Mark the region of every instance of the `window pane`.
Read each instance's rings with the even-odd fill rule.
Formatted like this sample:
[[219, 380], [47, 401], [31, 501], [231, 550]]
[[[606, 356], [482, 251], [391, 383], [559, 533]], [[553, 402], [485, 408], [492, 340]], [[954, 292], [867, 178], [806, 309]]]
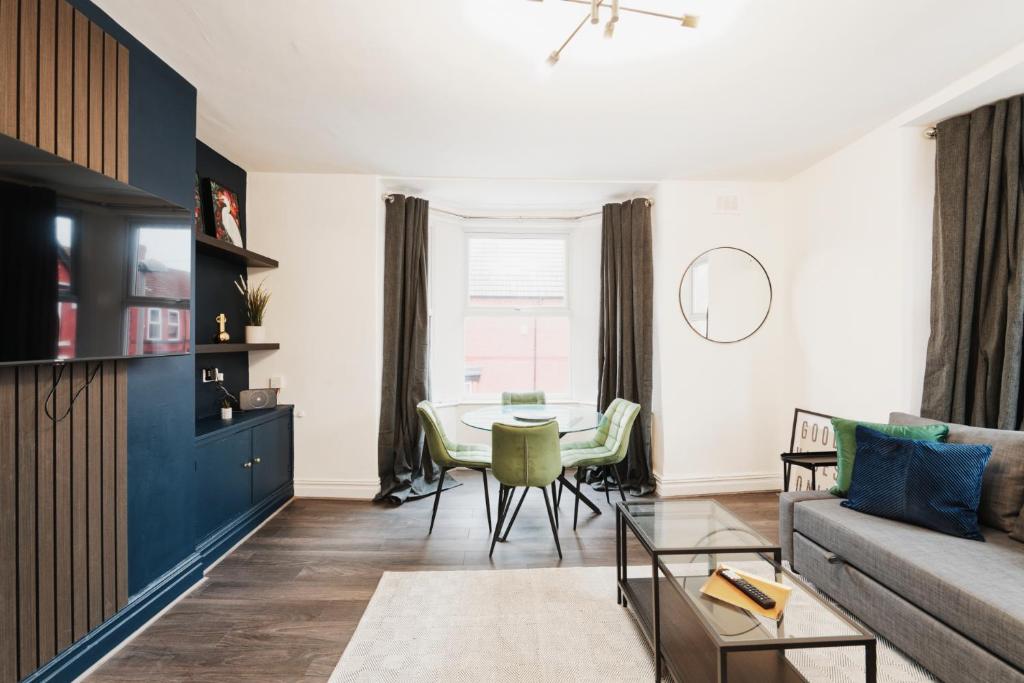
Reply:
[[139, 297], [153, 297], [184, 300], [189, 298], [191, 285], [190, 247], [186, 244], [191, 237], [188, 232], [176, 228], [138, 227], [138, 249], [135, 267], [135, 276], [132, 294]]
[[469, 301], [471, 305], [514, 308], [529, 307], [566, 307], [566, 241], [560, 238], [524, 238], [473, 236], [468, 239], [468, 281]]
[[570, 370], [569, 359], [570, 337], [569, 320], [567, 316], [472, 316], [465, 319], [464, 337], [466, 394], [495, 396], [504, 391], [519, 391], [542, 390], [553, 395], [568, 395], [570, 391]]

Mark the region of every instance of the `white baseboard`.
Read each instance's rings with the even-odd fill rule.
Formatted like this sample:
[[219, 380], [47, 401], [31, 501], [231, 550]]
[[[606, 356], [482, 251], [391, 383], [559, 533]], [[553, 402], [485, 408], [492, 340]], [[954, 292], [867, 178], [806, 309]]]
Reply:
[[322, 479], [310, 480], [303, 480], [295, 479], [294, 484], [294, 496], [302, 498], [330, 498], [360, 500], [372, 500], [380, 489], [379, 480], [326, 480]]
[[654, 474], [657, 493], [663, 497], [689, 496], [700, 495], [768, 491], [781, 491], [782, 477], [781, 471], [770, 473], [749, 473], [719, 476], [712, 475], [677, 478], [665, 478], [658, 473]]

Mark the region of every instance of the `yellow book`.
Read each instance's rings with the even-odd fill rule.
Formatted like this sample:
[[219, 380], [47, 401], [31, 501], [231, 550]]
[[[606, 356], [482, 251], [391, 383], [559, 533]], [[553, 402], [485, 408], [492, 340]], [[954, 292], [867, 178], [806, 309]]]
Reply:
[[775, 606], [770, 609], [764, 609], [753, 600], [717, 573], [711, 575], [701, 589], [701, 593], [739, 607], [773, 620], [778, 620], [781, 616], [792, 589], [780, 583], [769, 581], [726, 564], [720, 563], [718, 568], [724, 568], [731, 569], [756, 587], [775, 600]]

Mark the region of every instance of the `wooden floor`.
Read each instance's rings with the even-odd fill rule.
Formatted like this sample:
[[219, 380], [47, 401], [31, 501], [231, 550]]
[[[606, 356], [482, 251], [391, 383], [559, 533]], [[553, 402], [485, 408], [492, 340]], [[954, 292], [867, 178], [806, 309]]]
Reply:
[[[433, 535], [427, 535], [432, 498], [395, 507], [352, 501], [297, 499], [208, 573], [206, 581], [101, 667], [88, 680], [94, 683], [113, 681], [326, 681], [338, 661], [384, 571], [400, 571], [614, 565], [614, 515], [602, 495], [584, 488], [605, 512], [598, 517], [581, 506], [579, 531], [571, 532], [572, 498], [563, 497], [560, 538], [565, 559], [558, 561], [541, 496], [534, 490], [527, 499], [507, 543], [496, 546], [493, 561], [487, 557], [489, 539], [479, 474], [467, 472], [458, 475], [466, 484], [443, 494]], [[777, 539], [777, 493], [718, 495], [714, 497], [771, 539]], [[639, 557], [640, 548], [630, 550], [631, 557]], [[496, 485], [492, 482], [492, 504], [496, 498]]]

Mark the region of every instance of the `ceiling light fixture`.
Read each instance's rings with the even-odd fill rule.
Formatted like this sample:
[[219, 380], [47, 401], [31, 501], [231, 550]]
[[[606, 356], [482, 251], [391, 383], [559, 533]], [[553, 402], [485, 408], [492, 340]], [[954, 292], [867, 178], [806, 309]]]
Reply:
[[[604, 37], [609, 39], [614, 36], [615, 27], [619, 20], [620, 11], [634, 13], [657, 18], [669, 19], [678, 22], [681, 27], [694, 29], [698, 27], [699, 17], [695, 15], [685, 14], [678, 16], [632, 7], [620, 6], [619, 0], [610, 0], [610, 18], [604, 29]], [[561, 45], [547, 57], [547, 63], [552, 66], [556, 65], [559, 61], [561, 54], [588, 21], [594, 26], [600, 22], [600, 7], [606, 6], [609, 0], [560, 0], [590, 6], [589, 11]], [[536, 2], [541, 0], [531, 0]]]

